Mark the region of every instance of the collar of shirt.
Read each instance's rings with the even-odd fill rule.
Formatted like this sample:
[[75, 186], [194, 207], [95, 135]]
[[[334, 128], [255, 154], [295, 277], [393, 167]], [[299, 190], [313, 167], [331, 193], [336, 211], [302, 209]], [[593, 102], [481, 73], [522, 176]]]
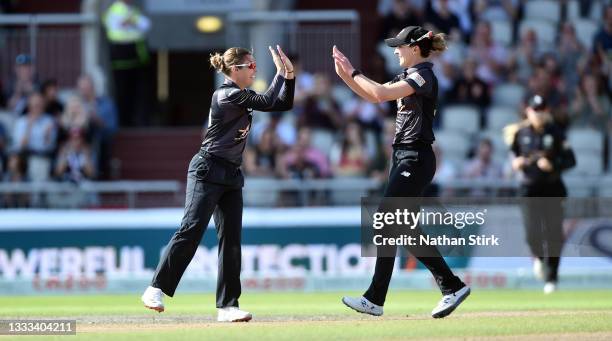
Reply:
[[225, 87], [232, 87], [239, 88], [239, 87], [235, 82], [228, 78], [225, 78], [225, 80], [222, 86]]
[[431, 69], [433, 67], [433, 63], [429, 62], [422, 62], [404, 70], [405, 75], [406, 74], [409, 74], [416, 71], [420, 69], [427, 68]]

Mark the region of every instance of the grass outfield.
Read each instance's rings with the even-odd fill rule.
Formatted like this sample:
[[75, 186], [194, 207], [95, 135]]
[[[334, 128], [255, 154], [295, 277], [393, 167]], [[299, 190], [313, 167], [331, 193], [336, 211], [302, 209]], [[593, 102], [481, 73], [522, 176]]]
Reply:
[[[410, 338], [488, 339], [494, 336], [503, 339], [544, 339], [589, 340], [612, 339], [612, 291], [563, 291], [547, 296], [538, 291], [474, 291], [456, 312], [443, 320], [433, 320], [428, 314], [440, 297], [436, 292], [410, 291], [395, 291], [390, 293], [385, 308], [385, 316], [378, 318], [356, 313], [341, 304], [341, 293], [281, 294], [245, 294], [241, 300], [241, 306], [255, 315], [251, 323], [225, 324], [215, 322], [214, 295], [181, 295], [165, 301], [167, 311], [160, 314], [142, 307], [138, 295], [43, 297], [0, 297], [0, 319], [21, 318], [64, 318], [77, 319], [77, 339], [94, 340], [132, 340], [136, 339], [159, 340], [256, 340], [400, 340]], [[20, 336], [19, 340], [42, 338]], [[65, 335], [54, 339], [65, 340]]]

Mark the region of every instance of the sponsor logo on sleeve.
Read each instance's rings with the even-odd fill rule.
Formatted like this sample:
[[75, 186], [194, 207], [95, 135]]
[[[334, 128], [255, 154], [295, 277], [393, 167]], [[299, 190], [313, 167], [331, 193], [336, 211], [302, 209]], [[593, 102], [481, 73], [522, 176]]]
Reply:
[[419, 87], [422, 87], [426, 82], [424, 78], [419, 74], [416, 71], [408, 76], [408, 78], [413, 80]]

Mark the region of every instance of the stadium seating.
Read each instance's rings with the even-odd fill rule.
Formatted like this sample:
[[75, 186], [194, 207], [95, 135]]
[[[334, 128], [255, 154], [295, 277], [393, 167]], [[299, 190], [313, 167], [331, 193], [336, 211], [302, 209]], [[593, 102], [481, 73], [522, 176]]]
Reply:
[[15, 118], [13, 114], [11, 112], [7, 111], [0, 111], [0, 125], [2, 125], [6, 132], [6, 133], [10, 135], [12, 131], [14, 123], [15, 123]]
[[331, 150], [331, 146], [333, 145], [334, 141], [334, 135], [330, 132], [326, 130], [320, 129], [312, 129], [311, 134], [311, 145], [315, 148], [322, 152], [328, 157]]
[[508, 107], [519, 108], [524, 99], [525, 93], [525, 89], [522, 85], [508, 83], [499, 85], [494, 89], [493, 94], [493, 105], [508, 106]]
[[598, 31], [599, 27], [596, 21], [585, 19], [576, 19], [572, 21], [574, 25], [577, 37], [580, 42], [585, 48], [590, 50], [592, 46], [593, 38], [597, 31]]
[[576, 153], [581, 153], [585, 152], [590, 153], [594, 153], [599, 155], [603, 155], [603, 134], [599, 131], [594, 129], [588, 128], [573, 128], [568, 133], [567, 139], [570, 145]]
[[499, 134], [501, 134], [501, 130], [506, 126], [510, 124], [514, 123], [520, 120], [517, 110], [512, 107], [502, 106], [493, 106], [488, 109], [487, 116], [487, 127], [489, 130], [497, 132]]
[[493, 149], [493, 159], [498, 162], [503, 163], [507, 158], [509, 151], [509, 147], [504, 141], [501, 130], [485, 130], [478, 135], [479, 139], [487, 138], [492, 141]]
[[507, 21], [500, 20], [491, 22], [492, 37], [495, 42], [507, 47], [511, 45], [513, 41], [512, 23]]
[[479, 130], [480, 122], [480, 117], [477, 107], [466, 105], [450, 105], [444, 108], [443, 119], [443, 125], [446, 131], [447, 130], [457, 131], [467, 133], [473, 133]]
[[561, 15], [561, 10], [559, 1], [547, 0], [533, 0], [525, 2], [524, 15], [525, 19], [541, 19], [548, 20], [555, 24], [559, 22]]
[[448, 159], [448, 160], [460, 165], [465, 158], [469, 149], [469, 143], [464, 133], [457, 131], [444, 129], [436, 132], [436, 143], [444, 153], [444, 158]]
[[523, 36], [523, 35], [527, 30], [532, 29], [537, 33], [538, 39], [539, 42], [546, 47], [553, 47], [556, 39], [557, 33], [557, 29], [555, 24], [550, 21], [546, 20], [538, 19], [526, 19], [521, 22], [519, 28], [519, 36]]

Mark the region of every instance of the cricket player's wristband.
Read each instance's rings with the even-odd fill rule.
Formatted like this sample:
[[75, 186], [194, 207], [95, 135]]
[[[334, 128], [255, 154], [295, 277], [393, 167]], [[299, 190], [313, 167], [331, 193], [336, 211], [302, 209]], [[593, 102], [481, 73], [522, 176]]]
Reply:
[[351, 78], [355, 78], [358, 74], [359, 75], [363, 73], [359, 70], [356, 69], [352, 72], [351, 77]]

